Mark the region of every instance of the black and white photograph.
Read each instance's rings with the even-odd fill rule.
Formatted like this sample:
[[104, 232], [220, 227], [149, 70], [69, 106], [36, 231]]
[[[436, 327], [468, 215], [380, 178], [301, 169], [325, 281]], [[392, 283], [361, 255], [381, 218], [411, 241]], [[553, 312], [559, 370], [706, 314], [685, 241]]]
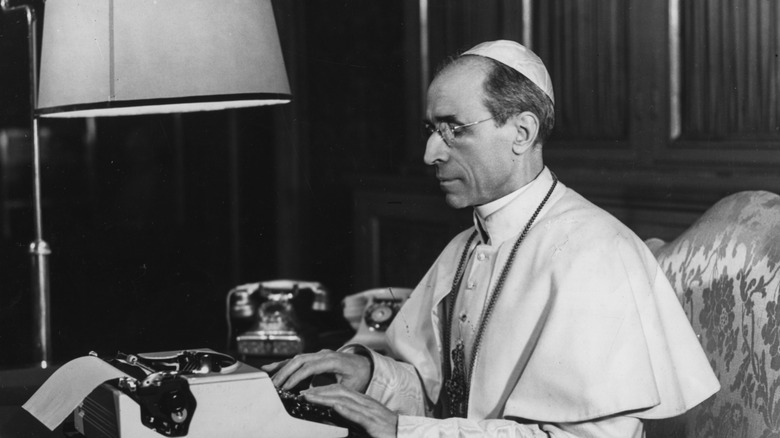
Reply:
[[631, 438], [780, 438], [780, 1], [763, 0], [0, 0], [0, 436], [4, 438], [212, 438], [459, 438], [468, 437]]

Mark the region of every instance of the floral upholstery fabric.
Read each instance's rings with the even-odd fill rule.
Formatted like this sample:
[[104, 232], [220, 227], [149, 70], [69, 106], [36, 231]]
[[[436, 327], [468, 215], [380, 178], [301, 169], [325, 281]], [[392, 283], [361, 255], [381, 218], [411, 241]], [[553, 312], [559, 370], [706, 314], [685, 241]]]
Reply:
[[673, 286], [722, 386], [718, 393], [689, 412], [677, 418], [650, 422], [647, 426], [647, 437], [780, 437], [780, 274], [780, 196], [769, 192], [752, 191], [738, 193], [725, 198], [712, 207], [693, 225], [673, 242], [665, 243], [655, 238], [647, 241]]

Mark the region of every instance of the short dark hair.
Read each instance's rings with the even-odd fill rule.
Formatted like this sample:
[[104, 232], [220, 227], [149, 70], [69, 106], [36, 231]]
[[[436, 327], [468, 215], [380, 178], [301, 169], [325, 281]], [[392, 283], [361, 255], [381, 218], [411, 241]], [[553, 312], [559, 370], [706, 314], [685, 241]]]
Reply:
[[534, 113], [539, 119], [540, 125], [537, 137], [537, 142], [544, 143], [551, 133], [554, 126], [555, 118], [554, 105], [550, 97], [524, 75], [508, 66], [491, 58], [475, 55], [464, 55], [447, 58], [436, 70], [436, 77], [449, 67], [466, 57], [480, 59], [487, 68], [486, 77], [483, 87], [485, 94], [484, 104], [499, 126], [505, 124], [511, 116], [527, 111]]
[[540, 124], [537, 138], [537, 142], [544, 143], [553, 129], [555, 120], [554, 105], [550, 97], [535, 84], [523, 74], [499, 62], [489, 58], [485, 58], [490, 65], [484, 84], [485, 98], [484, 103], [496, 122], [502, 125], [512, 116], [527, 111], [534, 113], [539, 119]]

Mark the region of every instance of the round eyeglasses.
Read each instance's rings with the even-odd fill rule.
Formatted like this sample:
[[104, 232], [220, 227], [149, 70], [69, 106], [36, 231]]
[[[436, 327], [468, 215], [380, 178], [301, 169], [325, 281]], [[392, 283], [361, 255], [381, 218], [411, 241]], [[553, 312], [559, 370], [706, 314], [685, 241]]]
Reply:
[[492, 115], [491, 117], [482, 120], [460, 125], [444, 122], [439, 123], [438, 127], [428, 122], [423, 122], [423, 133], [427, 139], [436, 132], [448, 146], [451, 146], [456, 140], [459, 134], [466, 128], [488, 121], [493, 119]]

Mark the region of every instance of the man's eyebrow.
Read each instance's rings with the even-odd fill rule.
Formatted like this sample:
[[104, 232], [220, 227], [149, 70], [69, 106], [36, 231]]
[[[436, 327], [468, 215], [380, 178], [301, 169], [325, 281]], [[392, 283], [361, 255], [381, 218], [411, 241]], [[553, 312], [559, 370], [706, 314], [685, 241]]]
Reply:
[[440, 122], [456, 124], [457, 125], [462, 124], [460, 120], [454, 115], [443, 115], [445, 116], [441, 116], [433, 117], [434, 121], [429, 120], [431, 119], [425, 118], [423, 121], [426, 123], [442, 123]]

